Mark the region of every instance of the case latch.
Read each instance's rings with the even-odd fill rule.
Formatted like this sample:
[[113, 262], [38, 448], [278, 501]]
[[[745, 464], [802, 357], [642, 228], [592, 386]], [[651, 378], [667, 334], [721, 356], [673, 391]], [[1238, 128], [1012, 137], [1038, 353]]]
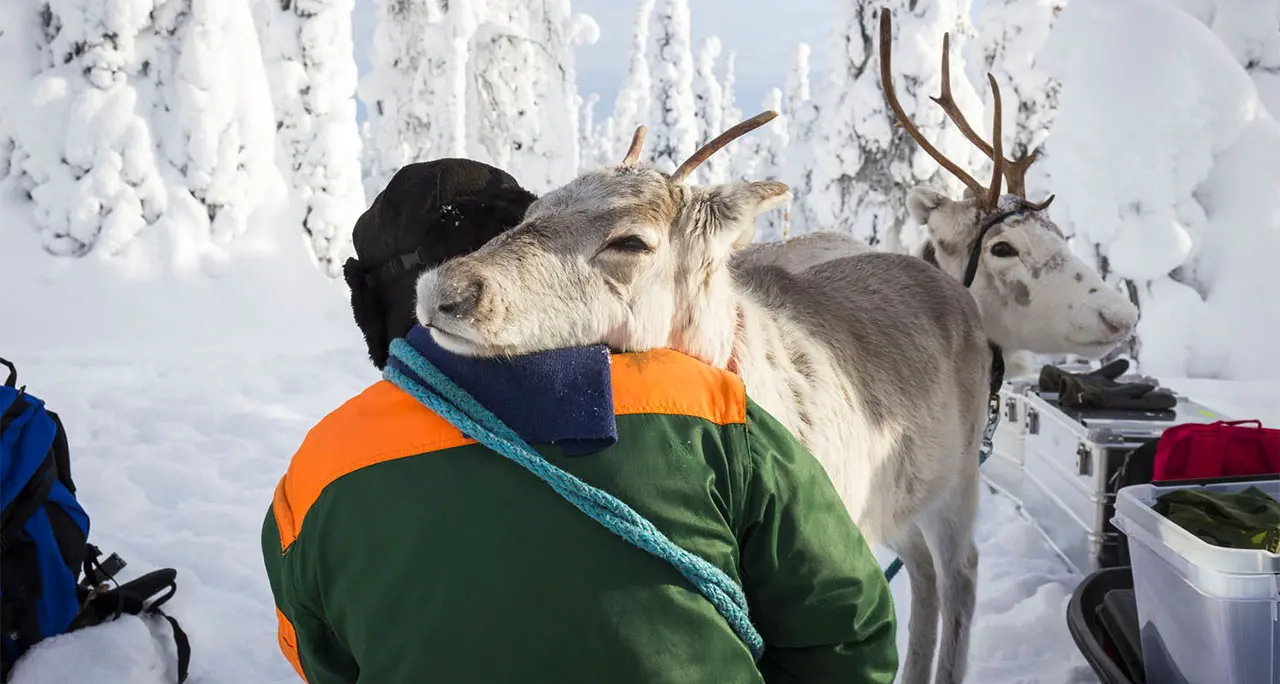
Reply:
[[1028, 434], [1038, 434], [1039, 424], [1039, 417], [1038, 413], [1034, 408], [1028, 407], [1026, 411], [1026, 430]]
[[1079, 442], [1076, 454], [1077, 458], [1077, 473], [1081, 476], [1088, 476], [1092, 474], [1093, 467], [1092, 450], [1086, 442]]

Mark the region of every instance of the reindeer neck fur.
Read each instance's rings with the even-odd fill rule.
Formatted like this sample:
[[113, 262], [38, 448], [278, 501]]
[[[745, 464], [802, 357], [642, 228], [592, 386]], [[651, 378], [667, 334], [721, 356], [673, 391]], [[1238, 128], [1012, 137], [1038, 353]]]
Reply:
[[[965, 432], [959, 425], [937, 426], [935, 431], [918, 432], [920, 414], [966, 416], [981, 423], [988, 356], [972, 298], [949, 277], [909, 256], [884, 254], [834, 260], [798, 275], [772, 265], [735, 265], [728, 272], [709, 280], [695, 311], [684, 317], [686, 336], [673, 338], [673, 346], [720, 367], [727, 367], [741, 374], [750, 397], [778, 421], [820, 460], [859, 526], [873, 540], [895, 535], [902, 520], [900, 511], [916, 497], [939, 491], [954, 472], [925, 465], [918, 460], [977, 446], [944, 443]], [[871, 488], [886, 471], [899, 484], [893, 502]]]
[[[771, 301], [753, 288], [750, 281], [739, 269], [721, 269], [701, 283], [700, 298], [682, 315], [670, 345], [719, 368], [726, 368], [743, 376], [753, 399], [783, 423], [804, 443], [814, 436], [815, 422], [822, 420], [815, 406], [823, 392], [832, 392], [834, 360], [823, 342], [790, 313], [784, 302]], [[853, 389], [845, 383], [834, 396], [849, 397]]]

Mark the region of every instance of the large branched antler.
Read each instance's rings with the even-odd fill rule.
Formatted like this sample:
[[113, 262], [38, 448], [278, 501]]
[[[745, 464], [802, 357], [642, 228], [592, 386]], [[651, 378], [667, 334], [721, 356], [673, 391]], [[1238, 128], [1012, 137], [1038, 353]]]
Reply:
[[[943, 40], [941, 70], [942, 81], [940, 96], [929, 98], [939, 105], [966, 138], [994, 162], [996, 154], [992, 147], [970, 125], [952, 95], [949, 62], [949, 33], [945, 33]], [[1005, 178], [1009, 193], [1026, 200], [1025, 176], [1028, 169], [1038, 157], [1038, 149], [1015, 160], [1003, 159]], [[1035, 210], [1044, 210], [1054, 200], [1052, 195], [1041, 203], [1028, 203], [1029, 207]]]
[[997, 147], [991, 186], [987, 188], [936, 149], [910, 120], [898, 100], [893, 86], [891, 72], [891, 47], [892, 35], [890, 11], [882, 7], [880, 15], [880, 60], [882, 88], [889, 105], [894, 112], [900, 124], [922, 149], [969, 188], [979, 200], [980, 204], [985, 211], [993, 211], [999, 198], [1003, 157], [1000, 153], [1001, 128], [1000, 103], [998, 87], [993, 76], [988, 75], [993, 90], [997, 114], [993, 123], [993, 139]]
[[697, 167], [715, 153], [734, 140], [769, 122], [779, 114], [775, 111], [767, 110], [735, 125], [701, 147], [675, 170], [670, 179], [675, 182], [681, 182], [689, 176]]

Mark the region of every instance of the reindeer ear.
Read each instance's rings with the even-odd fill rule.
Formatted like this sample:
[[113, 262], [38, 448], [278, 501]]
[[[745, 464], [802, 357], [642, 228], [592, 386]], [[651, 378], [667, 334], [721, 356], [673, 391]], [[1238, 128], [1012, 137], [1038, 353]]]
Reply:
[[724, 256], [751, 243], [754, 238], [756, 219], [760, 214], [780, 206], [790, 201], [792, 193], [787, 185], [777, 181], [759, 181], [718, 185], [707, 189], [700, 210], [696, 212], [694, 230], [704, 232], [716, 252], [715, 256]]
[[951, 199], [946, 195], [932, 188], [924, 186], [915, 186], [908, 192], [906, 200], [908, 212], [918, 224], [928, 226], [930, 217], [935, 211], [952, 203]]

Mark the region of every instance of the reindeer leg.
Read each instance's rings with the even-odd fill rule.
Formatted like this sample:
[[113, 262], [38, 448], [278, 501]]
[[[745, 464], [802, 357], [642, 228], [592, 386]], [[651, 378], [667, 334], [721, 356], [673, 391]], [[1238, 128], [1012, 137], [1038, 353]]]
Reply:
[[933, 558], [925, 537], [920, 528], [912, 522], [908, 530], [898, 541], [896, 548], [910, 581], [911, 599], [908, 627], [908, 645], [899, 680], [903, 684], [928, 684], [933, 663], [938, 633], [939, 598], [937, 578]]
[[977, 456], [965, 455], [976, 467], [970, 472], [964, 472], [947, 493], [941, 504], [921, 518], [921, 527], [931, 549], [937, 565], [938, 587], [941, 597], [941, 628], [942, 636], [934, 684], [960, 684], [966, 673], [971, 623], [976, 601], [976, 583], [979, 555], [974, 539], [974, 532], [980, 488], [976, 470]]

